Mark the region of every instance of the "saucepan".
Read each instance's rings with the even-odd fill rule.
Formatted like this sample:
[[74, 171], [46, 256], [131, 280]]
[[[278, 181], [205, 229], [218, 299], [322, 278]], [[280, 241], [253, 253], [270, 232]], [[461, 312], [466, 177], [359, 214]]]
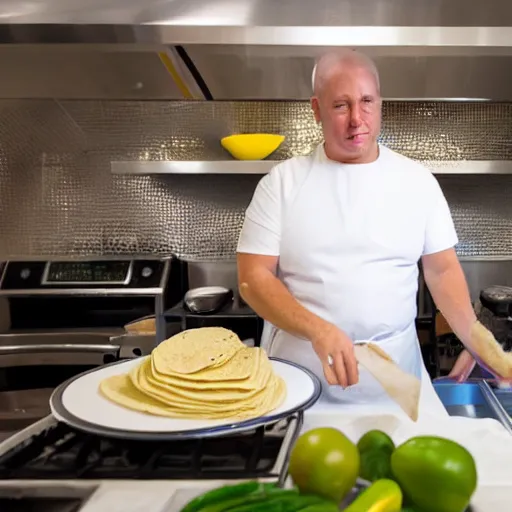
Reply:
[[191, 289], [184, 295], [184, 306], [193, 313], [200, 314], [209, 314], [217, 312], [225, 306], [228, 302], [233, 300], [233, 293], [231, 289], [220, 286], [208, 286]]

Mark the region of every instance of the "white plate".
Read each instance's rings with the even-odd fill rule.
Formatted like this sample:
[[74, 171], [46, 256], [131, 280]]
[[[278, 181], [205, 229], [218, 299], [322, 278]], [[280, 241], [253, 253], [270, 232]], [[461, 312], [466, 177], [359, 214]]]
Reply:
[[274, 371], [285, 381], [287, 394], [283, 404], [268, 415], [245, 421], [233, 423], [228, 420], [196, 420], [165, 418], [127, 409], [104, 398], [98, 391], [99, 383], [105, 378], [127, 372], [141, 362], [143, 357], [131, 360], [115, 363], [97, 368], [72, 378], [55, 389], [50, 399], [51, 411], [55, 418], [76, 428], [97, 434], [117, 437], [145, 439], [161, 438], [170, 439], [180, 437], [201, 437], [222, 435], [233, 432], [252, 429], [259, 426], [275, 422], [296, 412], [311, 407], [319, 398], [321, 391], [320, 380], [308, 370], [290, 362], [274, 358], [270, 358]]

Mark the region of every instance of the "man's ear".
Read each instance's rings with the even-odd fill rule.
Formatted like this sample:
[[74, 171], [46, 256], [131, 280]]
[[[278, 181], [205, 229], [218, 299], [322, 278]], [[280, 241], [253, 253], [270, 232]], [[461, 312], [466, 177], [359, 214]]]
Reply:
[[311, 99], [311, 104], [315, 119], [318, 124], [321, 120], [320, 115], [320, 110], [318, 98], [314, 95]]

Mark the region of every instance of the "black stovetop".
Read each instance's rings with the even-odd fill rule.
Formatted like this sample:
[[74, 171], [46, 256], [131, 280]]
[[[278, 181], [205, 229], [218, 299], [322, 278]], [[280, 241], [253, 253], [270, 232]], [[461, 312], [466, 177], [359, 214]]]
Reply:
[[0, 457], [0, 479], [205, 479], [224, 479], [278, 477], [273, 470], [289, 424], [287, 419], [276, 424], [258, 428], [251, 431], [221, 437], [164, 441], [138, 441], [100, 436], [79, 431], [63, 423], [57, 423], [13, 448]]

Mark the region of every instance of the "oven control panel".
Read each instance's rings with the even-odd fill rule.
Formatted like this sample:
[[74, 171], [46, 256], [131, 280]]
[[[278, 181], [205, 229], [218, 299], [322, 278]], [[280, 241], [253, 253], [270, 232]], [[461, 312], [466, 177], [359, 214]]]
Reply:
[[149, 259], [113, 260], [35, 261], [10, 261], [6, 263], [0, 283], [0, 290], [13, 290], [78, 289], [138, 289], [157, 288], [163, 286], [166, 278], [171, 260]]

